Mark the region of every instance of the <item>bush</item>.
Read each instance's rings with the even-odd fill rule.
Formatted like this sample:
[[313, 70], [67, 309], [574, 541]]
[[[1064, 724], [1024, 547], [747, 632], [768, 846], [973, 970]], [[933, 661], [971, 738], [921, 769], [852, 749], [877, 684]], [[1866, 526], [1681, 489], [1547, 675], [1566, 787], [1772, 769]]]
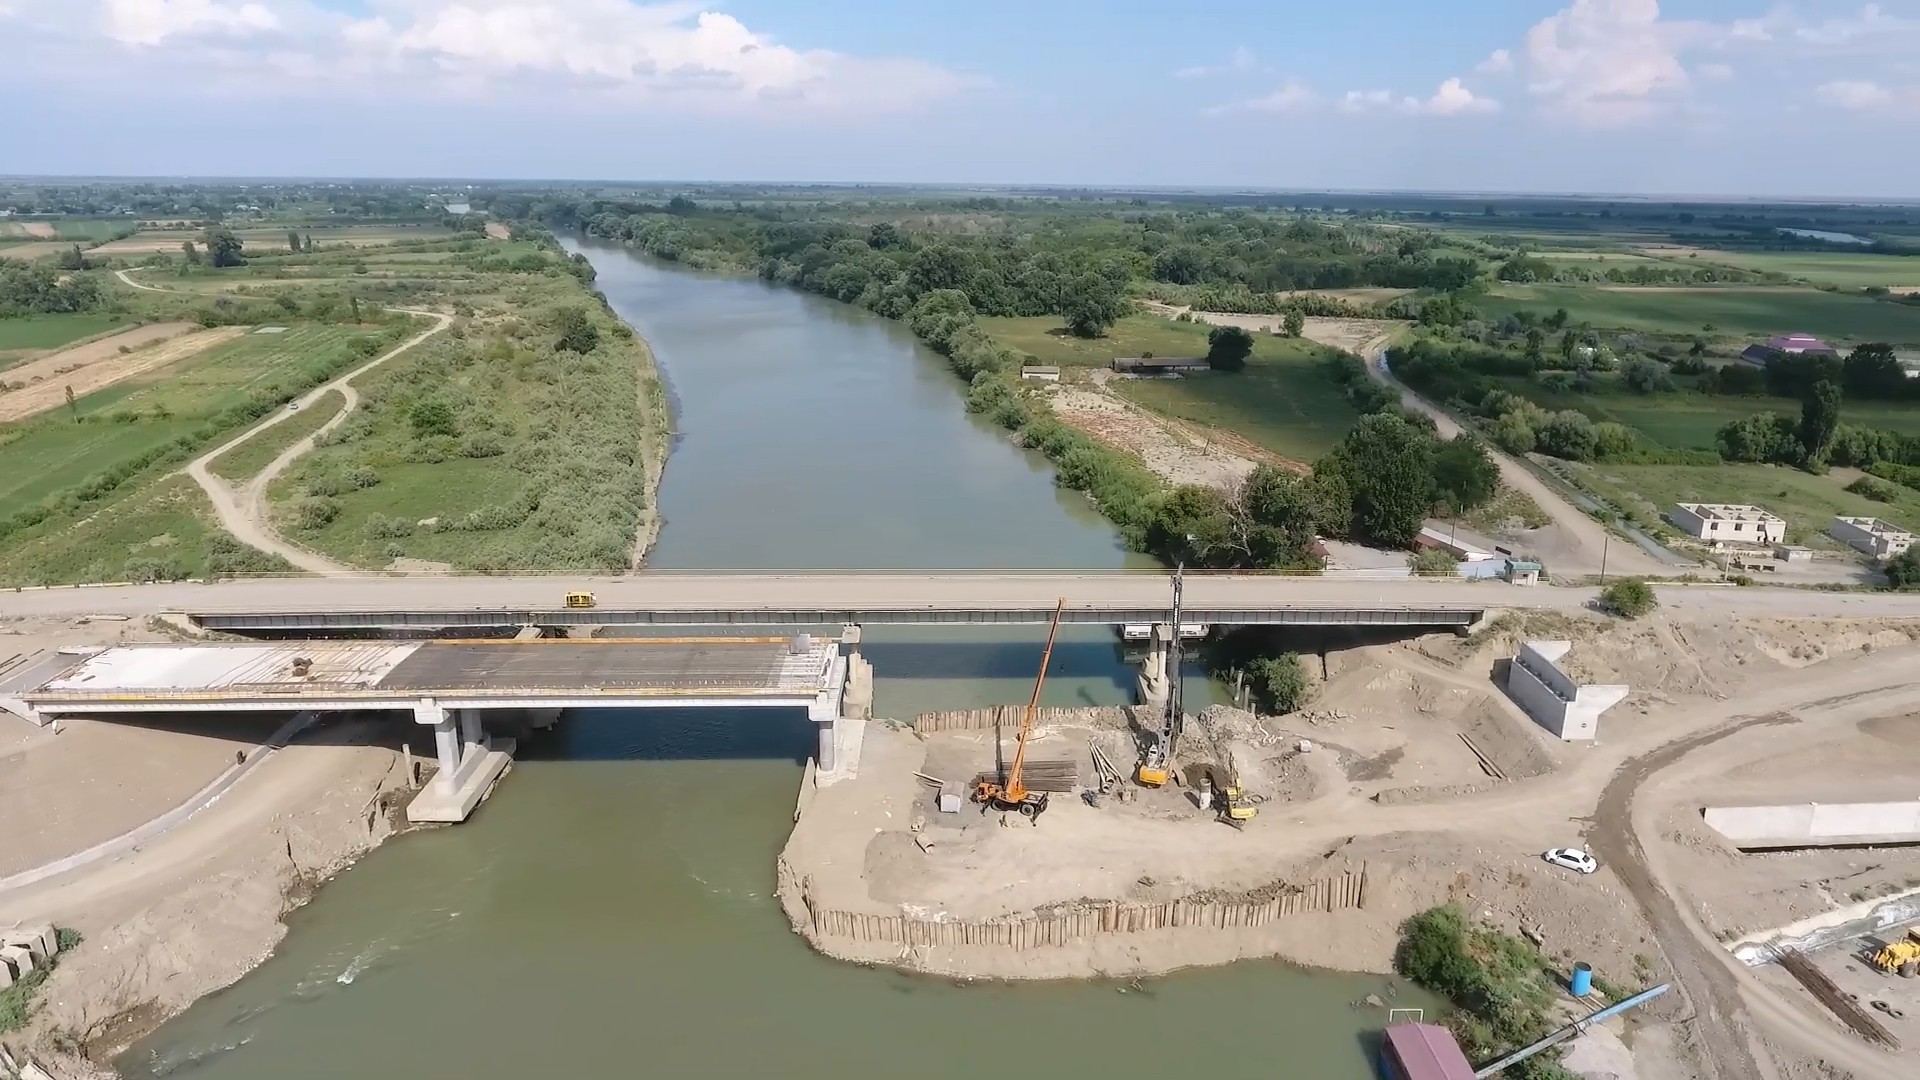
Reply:
[[297, 506], [296, 515], [300, 527], [306, 529], [316, 529], [323, 528], [337, 518], [340, 512], [340, 506], [335, 500], [325, 497], [311, 497], [301, 501]]
[[1236, 372], [1244, 369], [1254, 347], [1252, 335], [1245, 329], [1235, 326], [1220, 326], [1209, 332], [1207, 360], [1211, 368], [1218, 371]]
[[1409, 556], [1408, 561], [1409, 570], [1417, 577], [1435, 577], [1456, 576], [1458, 572], [1458, 562], [1452, 554], [1439, 548], [1427, 548]]
[[1845, 490], [1872, 500], [1885, 503], [1893, 502], [1899, 495], [1898, 488], [1892, 483], [1870, 476], [1862, 476], [1850, 483]]
[[1600, 597], [1602, 606], [1611, 613], [1627, 618], [1637, 618], [1651, 611], [1658, 603], [1654, 588], [1642, 579], [1630, 578], [1617, 581], [1605, 588]]
[[1910, 548], [1889, 560], [1884, 569], [1890, 583], [1894, 588], [1904, 590], [1920, 588], [1920, 546]]
[[1268, 711], [1278, 714], [1292, 713], [1305, 704], [1309, 697], [1309, 686], [1306, 672], [1297, 653], [1285, 653], [1281, 655], [1254, 660], [1247, 669], [1249, 684], [1257, 701]]

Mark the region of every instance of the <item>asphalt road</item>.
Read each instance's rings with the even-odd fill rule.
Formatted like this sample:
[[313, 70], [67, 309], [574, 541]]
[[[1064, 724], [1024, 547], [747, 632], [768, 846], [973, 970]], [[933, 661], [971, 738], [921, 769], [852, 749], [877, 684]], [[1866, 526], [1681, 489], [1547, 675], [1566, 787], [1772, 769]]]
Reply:
[[[643, 571], [621, 576], [381, 576], [261, 578], [202, 583], [69, 587], [0, 591], [0, 617], [110, 615], [141, 616], [166, 612], [439, 611], [560, 608], [566, 591], [593, 591], [601, 607], [755, 610], [837, 608], [911, 610], [917, 608], [1050, 608], [1059, 596], [1075, 607], [1154, 607], [1169, 603], [1168, 575], [1156, 572], [928, 572], [684, 573]], [[1344, 580], [1332, 577], [1189, 573], [1185, 601], [1191, 607], [1466, 607], [1577, 612], [1591, 609], [1599, 591], [1589, 588], [1519, 587], [1497, 582]], [[1672, 614], [1706, 616], [1920, 618], [1920, 594], [1810, 591], [1777, 587], [1659, 586], [1660, 603]]]

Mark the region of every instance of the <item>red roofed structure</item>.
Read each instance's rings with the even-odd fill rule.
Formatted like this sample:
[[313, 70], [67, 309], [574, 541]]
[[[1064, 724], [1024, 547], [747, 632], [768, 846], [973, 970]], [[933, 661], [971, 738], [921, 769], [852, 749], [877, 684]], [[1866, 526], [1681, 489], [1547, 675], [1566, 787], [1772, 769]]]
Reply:
[[1438, 1024], [1408, 1023], [1387, 1028], [1380, 1058], [1381, 1071], [1386, 1080], [1474, 1080], [1475, 1073], [1451, 1032]]

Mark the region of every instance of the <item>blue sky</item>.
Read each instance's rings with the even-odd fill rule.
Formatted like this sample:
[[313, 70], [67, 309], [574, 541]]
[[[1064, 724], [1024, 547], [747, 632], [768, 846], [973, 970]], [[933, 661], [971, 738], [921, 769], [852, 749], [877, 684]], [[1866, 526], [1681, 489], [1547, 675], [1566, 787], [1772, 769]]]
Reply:
[[629, 0], [0, 0], [0, 37], [10, 57], [0, 79], [8, 120], [0, 145], [0, 173], [331, 175], [875, 181], [1915, 197], [1920, 166], [1920, 1], [1636, 0], [1354, 0], [1348, 4], [1029, 1], [634, 3]]

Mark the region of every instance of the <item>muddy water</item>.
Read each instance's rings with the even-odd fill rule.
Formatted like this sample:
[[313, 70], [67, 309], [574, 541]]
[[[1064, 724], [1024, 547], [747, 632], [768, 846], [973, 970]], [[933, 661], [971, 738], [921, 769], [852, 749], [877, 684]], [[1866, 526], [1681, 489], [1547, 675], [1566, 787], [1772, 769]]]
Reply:
[[[491, 802], [467, 825], [402, 838], [371, 854], [295, 915], [280, 953], [234, 987], [199, 1004], [121, 1059], [125, 1075], [206, 1078], [426, 1077], [489, 1080], [530, 1077], [975, 1077], [995, 1063], [1014, 1061], [1022, 1074], [1147, 1077], [1178, 1066], [1211, 1076], [1357, 1080], [1371, 1075], [1363, 1038], [1380, 1014], [1348, 1006], [1384, 982], [1259, 962], [1126, 984], [966, 985], [842, 965], [816, 957], [788, 929], [769, 892], [810, 738], [803, 717], [693, 710], [663, 713], [579, 712], [533, 743]], [[653, 562], [663, 568], [816, 567], [1119, 567], [1127, 559], [1109, 526], [1053, 487], [1044, 467], [962, 413], [958, 382], [896, 325], [790, 290], [669, 269], [614, 248], [586, 245], [606, 294], [654, 346], [674, 389], [682, 430], [660, 498], [667, 523]], [[1038, 630], [872, 630], [868, 633], [882, 715], [1020, 699], [1033, 674]], [[1105, 631], [1068, 634], [1047, 685], [1052, 703], [1118, 703], [1130, 694], [1131, 675]]]

